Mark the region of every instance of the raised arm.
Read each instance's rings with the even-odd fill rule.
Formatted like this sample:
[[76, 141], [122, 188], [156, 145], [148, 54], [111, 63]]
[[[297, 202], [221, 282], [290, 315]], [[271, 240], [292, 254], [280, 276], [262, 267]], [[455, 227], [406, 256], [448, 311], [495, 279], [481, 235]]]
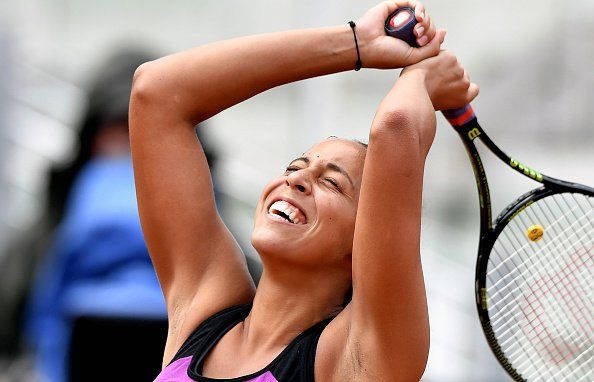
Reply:
[[[146, 241], [166, 298], [169, 315], [170, 327], [165, 359], [170, 358], [197, 323], [216, 311], [232, 304], [248, 301], [253, 293], [253, 286], [248, 276], [241, 251], [222, 222], [215, 207], [211, 180], [206, 160], [194, 133], [194, 126], [223, 110], [269, 88], [301, 79], [354, 69], [357, 56], [352, 29], [347, 24], [336, 27], [292, 31], [246, 37], [211, 44], [168, 56], [142, 65], [135, 74], [130, 106], [130, 133], [140, 217]], [[412, 49], [404, 43], [383, 35], [383, 19], [396, 8], [396, 2], [386, 2], [370, 10], [359, 22], [356, 29], [363, 65], [377, 67], [401, 67], [438, 53], [439, 45], [434, 39], [421, 49]], [[436, 32], [426, 23], [426, 35], [432, 37]]]
[[424, 371], [429, 347], [429, 326], [420, 251], [421, 205], [425, 159], [434, 137], [436, 123], [434, 110], [466, 104], [476, 96], [478, 89], [470, 81], [452, 53], [442, 51], [440, 55], [405, 69], [395, 85], [379, 106], [371, 129], [364, 169], [356, 223], [352, 258], [353, 278], [353, 299], [348, 313], [350, 317], [350, 330], [346, 348], [351, 359], [353, 351], [361, 362], [361, 372], [373, 370], [388, 380], [418, 381]]

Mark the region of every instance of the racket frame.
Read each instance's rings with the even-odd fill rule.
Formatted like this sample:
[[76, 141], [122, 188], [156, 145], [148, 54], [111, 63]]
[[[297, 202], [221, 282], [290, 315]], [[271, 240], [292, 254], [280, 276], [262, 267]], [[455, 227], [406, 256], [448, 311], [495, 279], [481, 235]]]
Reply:
[[[477, 262], [475, 272], [475, 297], [477, 309], [482, 328], [488, 343], [496, 358], [502, 366], [515, 381], [526, 381], [507, 359], [499, 344], [492, 327], [488, 311], [486, 287], [486, 274], [491, 251], [499, 235], [510, 221], [523, 210], [536, 201], [551, 195], [564, 192], [578, 192], [594, 197], [594, 189], [586, 186], [561, 180], [544, 175], [504, 153], [488, 136], [478, 123], [472, 108], [469, 104], [464, 107], [457, 109], [443, 111], [444, 115], [460, 136], [464, 145], [471, 163], [477, 186], [480, 209], [480, 229]], [[510, 168], [531, 179], [542, 184], [542, 187], [534, 189], [524, 194], [506, 207], [493, 222], [489, 187], [484, 166], [474, 142], [478, 138], [494, 154]], [[386, 19], [385, 26], [386, 34], [404, 41], [411, 46], [417, 46], [413, 30], [417, 22], [412, 9], [397, 9]], [[390, 25], [390, 20], [403, 10], [412, 15], [406, 24], [394, 28]]]
[[[594, 189], [580, 184], [565, 181], [550, 177], [539, 172], [509, 156], [504, 152], [492, 141], [479, 124], [469, 104], [466, 108], [467, 116], [461, 121], [454, 118], [445, 111], [444, 114], [460, 137], [467, 152], [475, 177], [478, 194], [480, 210], [480, 228], [477, 261], [475, 271], [475, 301], [482, 328], [488, 343], [495, 356], [501, 365], [515, 381], [523, 382], [527, 380], [515, 369], [502, 350], [492, 328], [488, 310], [488, 304], [486, 290], [486, 276], [489, 257], [497, 238], [509, 221], [531, 204], [545, 197], [562, 192], [580, 192], [594, 197]], [[542, 184], [542, 187], [534, 189], [522, 195], [506, 207], [493, 222], [490, 194], [486, 173], [481, 158], [474, 142], [477, 138], [496, 156], [510, 168], [526, 177]]]

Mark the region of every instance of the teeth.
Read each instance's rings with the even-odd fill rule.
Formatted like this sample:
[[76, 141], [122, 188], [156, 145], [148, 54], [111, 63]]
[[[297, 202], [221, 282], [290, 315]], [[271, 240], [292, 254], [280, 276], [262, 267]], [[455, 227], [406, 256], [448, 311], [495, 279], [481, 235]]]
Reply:
[[297, 224], [301, 222], [301, 219], [297, 217], [300, 213], [299, 209], [287, 202], [282, 200], [279, 200], [270, 205], [268, 213], [272, 214], [276, 211], [281, 212], [288, 216], [292, 223]]

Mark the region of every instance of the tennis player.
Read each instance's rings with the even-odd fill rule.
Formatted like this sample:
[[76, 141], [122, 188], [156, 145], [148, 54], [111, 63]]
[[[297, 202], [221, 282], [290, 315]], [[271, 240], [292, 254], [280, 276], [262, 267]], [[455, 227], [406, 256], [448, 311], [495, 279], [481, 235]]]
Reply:
[[[436, 125], [435, 110], [464, 106], [479, 93], [453, 54], [439, 50], [446, 31], [437, 30], [421, 3], [413, 1], [386, 1], [370, 9], [356, 24], [251, 36], [209, 44], [143, 64], [136, 70], [130, 106], [130, 132], [139, 207], [144, 234], [166, 299], [169, 327], [162, 371], [156, 381], [249, 381], [254, 382], [319, 381], [418, 381], [425, 368], [429, 346], [429, 325], [419, 247], [423, 172], [426, 156], [433, 140]], [[256, 209], [252, 243], [263, 261], [263, 272], [257, 291], [250, 279], [242, 252], [217, 213], [208, 166], [193, 126], [226, 109], [267, 89], [295, 81], [357, 68], [359, 63], [368, 68], [406, 68], [379, 106], [370, 128], [368, 145], [336, 137], [316, 143], [300, 157], [289, 161], [287, 169], [265, 186]], [[415, 8], [417, 49], [384, 34], [384, 20], [400, 6]]]

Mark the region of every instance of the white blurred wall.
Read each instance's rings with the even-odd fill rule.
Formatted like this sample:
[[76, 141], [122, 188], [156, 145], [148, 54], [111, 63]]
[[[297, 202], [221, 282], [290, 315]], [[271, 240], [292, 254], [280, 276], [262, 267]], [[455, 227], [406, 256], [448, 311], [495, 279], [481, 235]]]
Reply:
[[[115, 47], [136, 43], [163, 54], [239, 35], [345, 23], [360, 16], [375, 1], [245, 1], [65, 0], [3, 0], [0, 9], [0, 252], [10, 236], [25, 229], [37, 219], [44, 186], [44, 173], [49, 164], [66, 161], [72, 150], [73, 127], [84, 104], [83, 89], [93, 71]], [[446, 47], [455, 51], [482, 92], [473, 105], [485, 129], [502, 148], [549, 175], [594, 185], [594, 132], [590, 121], [594, 95], [594, 1], [578, 0], [567, 4], [551, 1], [429, 1], [425, 3], [438, 25], [447, 28]], [[397, 71], [360, 70], [309, 80], [271, 90], [226, 111], [208, 121], [207, 134], [217, 146], [222, 162], [216, 174], [222, 190], [238, 201], [226, 211], [242, 241], [249, 242], [252, 209], [266, 180], [278, 174], [289, 159], [328, 135], [365, 139], [376, 107], [397, 76]], [[444, 120], [440, 117], [437, 136], [426, 169], [422, 244], [431, 323], [431, 349], [425, 381], [507, 381], [485, 342], [475, 311], [473, 290], [474, 264], [478, 231], [477, 197], [473, 177], [462, 146]], [[495, 212], [499, 210], [513, 198], [533, 185], [500, 166], [491, 156], [484, 157], [492, 188]]]

